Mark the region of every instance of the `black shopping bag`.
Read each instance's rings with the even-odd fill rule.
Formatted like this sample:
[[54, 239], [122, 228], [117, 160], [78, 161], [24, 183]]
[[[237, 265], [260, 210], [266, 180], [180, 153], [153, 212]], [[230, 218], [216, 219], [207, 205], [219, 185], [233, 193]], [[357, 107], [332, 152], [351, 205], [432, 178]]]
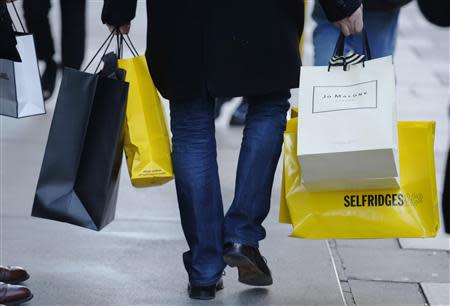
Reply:
[[108, 54], [102, 74], [90, 74], [65, 67], [65, 69], [38, 183], [32, 212], [32, 216], [69, 223], [94, 230], [100, 230], [114, 220], [123, 148], [122, 137], [122, 129], [128, 92], [128, 83], [124, 82], [125, 72], [110, 66], [118, 64], [114, 54]]

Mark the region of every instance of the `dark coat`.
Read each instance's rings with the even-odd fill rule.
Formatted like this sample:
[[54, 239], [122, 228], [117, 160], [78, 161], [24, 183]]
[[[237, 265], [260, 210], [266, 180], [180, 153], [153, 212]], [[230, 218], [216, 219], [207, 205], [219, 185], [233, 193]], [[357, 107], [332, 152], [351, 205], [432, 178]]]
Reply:
[[427, 20], [436, 25], [443, 27], [450, 27], [450, 0], [418, 0], [419, 6], [422, 12], [427, 19]]
[[6, 1], [0, 1], [0, 41], [1, 39], [0, 48], [0, 59], [7, 59], [15, 61], [21, 61], [20, 56], [16, 48], [17, 43], [15, 37], [12, 26], [12, 22], [9, 15], [6, 5]]
[[[299, 83], [299, 70], [301, 63], [299, 53], [299, 40], [303, 31], [304, 15], [303, 0], [148, 0], [147, 5], [148, 18], [147, 59], [151, 74], [161, 94], [168, 99], [177, 99], [199, 97], [208, 93], [213, 96], [224, 96], [228, 97], [268, 93], [298, 87]], [[131, 21], [135, 17], [136, 0], [105, 0], [102, 16], [103, 22], [112, 25], [122, 25]], [[361, 4], [360, 0], [320, 0], [331, 22], [342, 19], [352, 14]]]
[[370, 10], [376, 10], [387, 11], [397, 9], [411, 2], [413, 0], [363, 0], [364, 8]]

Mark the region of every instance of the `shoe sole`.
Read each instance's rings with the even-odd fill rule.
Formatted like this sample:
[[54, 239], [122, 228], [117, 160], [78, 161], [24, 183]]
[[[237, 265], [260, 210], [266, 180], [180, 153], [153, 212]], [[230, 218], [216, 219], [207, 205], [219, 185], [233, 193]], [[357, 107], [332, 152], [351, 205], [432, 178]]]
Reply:
[[252, 286], [269, 286], [273, 284], [273, 280], [271, 276], [266, 274], [255, 265], [249, 258], [240, 254], [232, 253], [224, 255], [224, 260], [227, 265], [231, 267], [237, 267], [239, 272], [239, 282]]
[[33, 299], [34, 296], [32, 294], [30, 297], [17, 301], [14, 302], [4, 303], [1, 305], [10, 306], [17, 306], [27, 302]]

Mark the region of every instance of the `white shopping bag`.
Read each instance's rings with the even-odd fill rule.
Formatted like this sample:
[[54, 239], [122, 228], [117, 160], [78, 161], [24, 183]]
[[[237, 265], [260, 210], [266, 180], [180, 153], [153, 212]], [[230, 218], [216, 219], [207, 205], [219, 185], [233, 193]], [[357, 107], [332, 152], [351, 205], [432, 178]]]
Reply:
[[392, 189], [399, 188], [399, 174], [397, 132], [397, 120], [395, 96], [395, 77], [392, 56], [367, 61], [347, 67], [347, 72], [341, 67], [301, 67], [299, 98], [298, 155], [302, 171], [303, 184], [309, 191], [326, 191], [372, 189]]
[[29, 34], [22, 34], [16, 37], [18, 43], [17, 47], [22, 60], [22, 63], [14, 63], [17, 92], [18, 108], [18, 118], [42, 114], [46, 113], [41, 84], [39, 68], [34, 43], [33, 35]]
[[[13, 7], [22, 28], [22, 32], [16, 32], [17, 48], [21, 58], [21, 62], [15, 62], [4, 59], [0, 59], [0, 115], [11, 116], [9, 117], [20, 118], [44, 114], [46, 113], [41, 85], [40, 76], [33, 35], [26, 33], [19, 15], [17, 9]], [[10, 3], [14, 6], [14, 2]], [[11, 24], [16, 29], [18, 28]]]

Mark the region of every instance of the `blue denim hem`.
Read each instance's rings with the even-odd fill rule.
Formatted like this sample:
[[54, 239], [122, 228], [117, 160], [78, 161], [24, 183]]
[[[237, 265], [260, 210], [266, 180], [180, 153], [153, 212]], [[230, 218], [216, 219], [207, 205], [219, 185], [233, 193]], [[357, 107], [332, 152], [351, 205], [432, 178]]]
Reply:
[[232, 243], [236, 243], [246, 245], [252, 247], [259, 248], [259, 243], [257, 240], [256, 242], [243, 239], [231, 237], [230, 237], [226, 239], [225, 240], [225, 244]]

